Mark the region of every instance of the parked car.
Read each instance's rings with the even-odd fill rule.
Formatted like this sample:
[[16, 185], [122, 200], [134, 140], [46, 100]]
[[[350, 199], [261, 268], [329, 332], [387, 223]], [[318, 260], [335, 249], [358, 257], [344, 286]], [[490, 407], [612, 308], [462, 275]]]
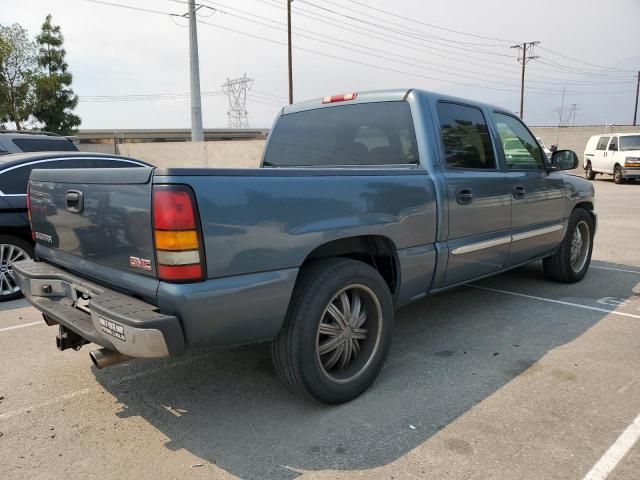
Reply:
[[621, 184], [628, 180], [640, 179], [640, 133], [611, 133], [611, 134], [591, 136], [588, 141], [584, 152], [583, 163], [586, 178], [593, 181], [598, 173], [612, 175], [616, 184]]
[[34, 242], [27, 218], [27, 186], [30, 173], [35, 168], [61, 169], [76, 168], [116, 168], [149, 166], [147, 163], [129, 158], [98, 154], [75, 152], [66, 152], [28, 153], [0, 156], [0, 302], [16, 298], [21, 294], [12, 270], [13, 264], [17, 261], [33, 257]]
[[[395, 308], [434, 293], [541, 259], [547, 277], [563, 282], [578, 282], [589, 268], [596, 222], [593, 185], [588, 181], [562, 172], [579, 164], [575, 152], [557, 150], [549, 164], [537, 140], [519, 118], [502, 108], [417, 90], [398, 90], [333, 96], [284, 107], [269, 136], [260, 169], [146, 168], [100, 173], [88, 169], [70, 171], [34, 170], [30, 184], [31, 217], [40, 261], [21, 261], [13, 269], [28, 301], [44, 313], [47, 324], [60, 324], [57, 346], [62, 350], [93, 342], [104, 347], [89, 354], [98, 369], [132, 357], [161, 357], [177, 355], [196, 344], [226, 346], [270, 340], [276, 370], [287, 385], [325, 403], [341, 403], [357, 397], [376, 379], [391, 344]], [[515, 138], [527, 153], [510, 166], [502, 146], [506, 138]]]
[[546, 146], [542, 138], [540, 137], [536, 137], [536, 139], [543, 150], [548, 159], [550, 160], [552, 155], [552, 151], [548, 148]]
[[0, 130], [0, 155], [5, 155], [13, 153], [51, 151], [79, 151], [73, 141], [73, 137], [65, 137], [53, 133], [41, 131], [26, 131], [22, 130], [14, 131], [6, 131]]

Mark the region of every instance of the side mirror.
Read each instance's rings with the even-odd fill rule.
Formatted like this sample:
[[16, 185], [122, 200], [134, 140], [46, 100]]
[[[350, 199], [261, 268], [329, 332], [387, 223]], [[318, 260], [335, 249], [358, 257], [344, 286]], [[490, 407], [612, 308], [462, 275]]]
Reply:
[[552, 155], [551, 160], [551, 164], [561, 170], [571, 170], [577, 168], [579, 164], [579, 160], [577, 155], [574, 151], [570, 150], [556, 150]]

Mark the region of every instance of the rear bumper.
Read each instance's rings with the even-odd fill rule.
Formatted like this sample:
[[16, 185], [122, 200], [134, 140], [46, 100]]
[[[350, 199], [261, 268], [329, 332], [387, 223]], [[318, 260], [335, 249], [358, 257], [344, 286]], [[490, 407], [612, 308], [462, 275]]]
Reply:
[[[179, 354], [185, 350], [184, 334], [178, 316], [160, 314], [156, 306], [98, 285], [44, 262], [28, 260], [14, 264], [13, 268], [19, 285], [28, 302], [48, 317], [72, 330], [84, 338], [103, 347], [134, 357], [162, 357]], [[78, 303], [83, 304], [84, 310], [77, 307]], [[81, 300], [83, 296], [88, 297], [88, 301]]]

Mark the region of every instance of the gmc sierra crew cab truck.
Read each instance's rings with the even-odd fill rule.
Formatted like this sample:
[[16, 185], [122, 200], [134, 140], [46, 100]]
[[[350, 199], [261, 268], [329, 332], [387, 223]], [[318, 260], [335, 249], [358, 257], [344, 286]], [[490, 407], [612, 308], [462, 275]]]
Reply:
[[273, 361], [281, 379], [293, 389], [326, 403], [346, 402], [365, 391], [379, 373], [391, 344], [395, 308], [440, 291], [541, 259], [547, 277], [560, 282], [579, 282], [589, 267], [596, 224], [592, 183], [562, 171], [578, 165], [574, 151], [556, 151], [549, 162], [532, 132], [506, 109], [413, 89], [337, 95], [288, 106], [281, 111], [271, 131], [259, 169], [147, 168], [102, 170], [33, 170], [28, 198], [37, 259], [14, 263], [13, 271], [27, 300], [44, 314], [46, 324], [59, 326], [58, 349], [78, 348], [90, 342], [103, 347], [90, 353], [98, 369], [131, 357], [160, 357], [178, 355], [197, 343], [224, 346], [271, 341]]

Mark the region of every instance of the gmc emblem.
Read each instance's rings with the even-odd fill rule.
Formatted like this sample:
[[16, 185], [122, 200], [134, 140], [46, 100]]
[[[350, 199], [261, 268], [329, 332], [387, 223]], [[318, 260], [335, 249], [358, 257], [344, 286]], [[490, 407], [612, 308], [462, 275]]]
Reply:
[[129, 259], [130, 266], [133, 268], [143, 269], [144, 270], [151, 271], [152, 269], [150, 260], [132, 256], [130, 256]]

